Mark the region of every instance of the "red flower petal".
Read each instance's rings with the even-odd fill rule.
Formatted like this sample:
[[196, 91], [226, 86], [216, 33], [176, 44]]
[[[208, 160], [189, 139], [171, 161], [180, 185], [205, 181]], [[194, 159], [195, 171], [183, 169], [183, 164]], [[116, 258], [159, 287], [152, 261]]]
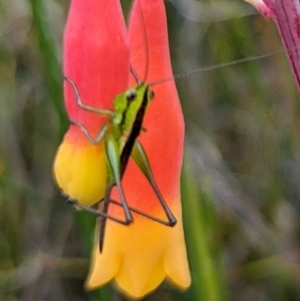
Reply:
[[[76, 83], [83, 102], [101, 108], [111, 108], [113, 100], [116, 94], [126, 89], [128, 84], [129, 57], [127, 35], [126, 28], [119, 1], [115, 0], [104, 1], [94, 0], [85, 1], [79, 0], [72, 0], [64, 37], [64, 74]], [[76, 105], [73, 91], [69, 84], [65, 82], [65, 98], [67, 110], [70, 118], [85, 125], [94, 136], [100, 129], [103, 119], [95, 114], [83, 110]]]

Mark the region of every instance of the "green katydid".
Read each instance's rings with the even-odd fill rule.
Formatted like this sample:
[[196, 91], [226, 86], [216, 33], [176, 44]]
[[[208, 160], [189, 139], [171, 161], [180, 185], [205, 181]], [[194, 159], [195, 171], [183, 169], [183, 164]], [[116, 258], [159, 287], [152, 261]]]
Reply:
[[[108, 117], [107, 121], [100, 130], [96, 138], [93, 138], [83, 124], [71, 120], [71, 124], [78, 126], [83, 133], [92, 144], [97, 144], [103, 141], [107, 160], [108, 171], [107, 178], [107, 186], [103, 202], [103, 207], [101, 211], [87, 207], [72, 199], [68, 198], [68, 202], [84, 210], [101, 217], [99, 247], [101, 252], [103, 248], [106, 220], [110, 219], [122, 224], [127, 225], [133, 222], [133, 217], [131, 211], [137, 213], [167, 226], [173, 226], [178, 222], [166, 203], [159, 189], [153, 176], [147, 155], [142, 145], [137, 139], [142, 129], [143, 120], [148, 106], [150, 102], [153, 98], [153, 94], [148, 85], [139, 81], [133, 71], [138, 83], [136, 86], [120, 94], [115, 97], [113, 110], [104, 110], [87, 105], [83, 103], [76, 85], [72, 80], [65, 76], [65, 80], [72, 86], [74, 92], [77, 105], [82, 109]], [[147, 214], [136, 209], [128, 206], [123, 190], [121, 181], [130, 157], [131, 156], [152, 187], [166, 215], [167, 220], [163, 220]], [[123, 207], [125, 220], [108, 215], [108, 208], [110, 203], [114, 203]], [[121, 203], [115, 201], [110, 199], [113, 186], [117, 186], [120, 197]]]

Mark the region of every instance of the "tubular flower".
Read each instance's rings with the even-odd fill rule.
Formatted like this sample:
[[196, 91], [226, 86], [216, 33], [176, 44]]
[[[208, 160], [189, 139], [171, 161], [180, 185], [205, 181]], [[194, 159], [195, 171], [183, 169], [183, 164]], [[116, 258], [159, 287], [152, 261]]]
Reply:
[[274, 0], [266, 0], [268, 1], [260, 0], [244, 0], [244, 1], [249, 3], [256, 7], [256, 9], [266, 17], [269, 18], [270, 16], [270, 18], [275, 16], [272, 10], [268, 5], [266, 2], [270, 2]]
[[282, 42], [286, 50], [298, 89], [300, 93], [300, 49], [299, 51], [300, 37], [299, 33], [300, 27], [300, 5], [298, 0], [244, 0], [250, 3], [258, 9], [265, 17], [273, 19], [277, 26], [278, 31], [280, 35]]
[[[117, 287], [128, 296], [134, 298], [140, 298], [153, 290], [166, 278], [177, 287], [184, 289], [190, 285], [190, 276], [187, 259], [181, 215], [180, 192], [180, 172], [182, 163], [184, 132], [184, 124], [178, 96], [174, 82], [170, 81], [152, 86], [155, 96], [147, 110], [143, 126], [148, 130], [140, 134], [139, 139], [147, 153], [154, 176], [165, 200], [177, 219], [177, 224], [172, 228], [153, 221], [134, 213], [134, 223], [129, 226], [123, 226], [107, 219], [105, 241], [102, 253], [99, 252], [98, 235], [96, 236], [90, 271], [86, 284], [87, 289], [96, 288], [113, 279]], [[132, 9], [130, 20], [129, 30], [131, 65], [137, 74], [143, 77], [147, 82], [172, 77], [172, 73], [169, 52], [166, 19], [164, 5], [162, 0], [136, 0]], [[152, 215], [167, 220], [155, 194], [149, 184], [132, 160], [128, 164], [122, 181], [127, 200], [130, 206]], [[123, 219], [123, 211], [111, 203], [108, 213]], [[113, 199], [119, 199], [117, 191], [113, 191]], [[130, 86], [136, 85], [135, 79], [131, 79]]]
[[[111, 108], [114, 96], [125, 89], [128, 84], [129, 54], [127, 32], [120, 5], [119, 0], [110, 0], [108, 5], [106, 1], [92, 0], [87, 1], [77, 0], [72, 0], [64, 36], [64, 74], [76, 84], [83, 103], [94, 107], [107, 109]], [[54, 164], [54, 173], [58, 184], [65, 194], [85, 205], [91, 206], [103, 197], [106, 187], [106, 161], [102, 142], [96, 145], [92, 144], [82, 132], [78, 126], [71, 125], [64, 138], [58, 150]], [[70, 120], [83, 124], [87, 129], [92, 137], [96, 137], [106, 118], [80, 108], [76, 102], [74, 91], [69, 82], [64, 82], [64, 95], [66, 107]]]

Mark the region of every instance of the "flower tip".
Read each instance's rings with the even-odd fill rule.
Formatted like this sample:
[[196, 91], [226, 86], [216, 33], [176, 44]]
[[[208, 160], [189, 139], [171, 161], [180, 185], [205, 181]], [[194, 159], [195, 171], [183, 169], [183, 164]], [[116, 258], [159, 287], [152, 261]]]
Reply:
[[244, 0], [244, 1], [249, 3], [255, 7], [263, 16], [267, 18], [271, 18], [274, 19], [276, 17], [273, 11], [270, 6], [266, 4], [264, 0]]
[[[116, 267], [116, 261], [114, 262], [112, 261], [110, 266], [106, 269], [96, 270], [89, 274], [85, 281], [84, 285], [84, 289], [87, 291], [91, 291], [97, 289], [98, 289], [112, 280], [115, 274], [118, 267]], [[97, 252], [96, 250], [93, 251]]]
[[168, 274], [167, 279], [170, 283], [171, 285], [175, 287], [179, 290], [184, 291], [188, 289], [190, 287], [191, 283], [191, 277], [189, 269], [186, 263], [188, 262], [183, 260], [182, 260], [180, 265], [181, 265], [177, 274], [170, 274], [172, 275]]
[[[165, 279], [177, 288], [182, 291], [189, 287], [191, 281], [184, 241], [182, 225], [180, 219], [174, 228], [170, 228], [154, 223], [145, 219], [140, 219], [139, 223], [126, 227], [112, 222], [108, 224], [105, 243], [103, 253], [99, 254], [98, 240], [99, 228], [97, 227], [91, 265], [90, 273], [84, 287], [89, 290], [95, 289], [113, 279], [117, 290], [121, 291], [124, 296], [133, 300], [137, 300], [142, 298], [156, 289]], [[178, 218], [178, 208], [171, 208]]]
[[176, 248], [173, 247], [169, 248], [164, 260], [164, 264], [167, 276], [167, 280], [174, 286], [178, 289], [182, 291], [188, 289], [191, 284], [191, 277], [187, 257], [185, 246], [185, 242], [183, 234], [182, 227], [180, 227], [180, 231], [177, 235], [177, 242], [173, 241], [173, 246], [176, 246]]
[[179, 275], [166, 276], [162, 274], [158, 275], [160, 273], [155, 273], [152, 275], [153, 277], [150, 276], [145, 286], [145, 282], [142, 278], [140, 282], [136, 277], [135, 281], [128, 286], [124, 285], [123, 281], [117, 281], [120, 279], [116, 278], [114, 283], [118, 290], [118, 291], [122, 292], [124, 296], [125, 296], [131, 300], [141, 300], [141, 299], [155, 291], [160, 284], [165, 280], [172, 286], [177, 288], [179, 291], [183, 292], [188, 289], [191, 283], [191, 278], [188, 270], [183, 272], [183, 274]]
[[123, 287], [119, 285], [120, 284], [116, 282], [114, 283], [118, 291], [122, 292], [122, 293], [128, 300], [137, 301], [142, 299], [147, 295], [151, 293], [151, 292], [155, 290], [155, 288], [149, 291], [150, 290], [140, 290], [138, 289], [136, 290], [132, 288], [129, 291], [128, 289]]
[[[187, 290], [190, 287], [191, 283], [191, 277], [189, 272], [187, 273], [182, 274], [184, 275], [179, 275], [179, 277], [168, 277], [167, 279], [170, 284], [174, 287], [175, 287], [179, 290], [183, 292]], [[176, 278], [178, 279], [175, 279]]]

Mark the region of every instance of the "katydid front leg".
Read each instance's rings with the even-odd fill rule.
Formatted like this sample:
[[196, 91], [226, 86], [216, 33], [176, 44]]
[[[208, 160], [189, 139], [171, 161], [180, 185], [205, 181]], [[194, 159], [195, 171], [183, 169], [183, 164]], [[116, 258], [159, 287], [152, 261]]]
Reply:
[[75, 99], [78, 106], [83, 109], [100, 115], [107, 116], [112, 116], [113, 114], [113, 112], [111, 110], [103, 109], [88, 105], [83, 103], [76, 85], [75, 82], [68, 78], [67, 76], [63, 75], [65, 81], [66, 80], [72, 87], [75, 95]]
[[[92, 106], [83, 103], [76, 85], [75, 82], [70, 79], [66, 76], [64, 74], [64, 78], [72, 87], [75, 95], [75, 99], [78, 106], [83, 109], [87, 111], [101, 115], [110, 117], [113, 116], [113, 112], [110, 110], [102, 109]], [[108, 128], [107, 123], [104, 124], [95, 138], [92, 137], [86, 127], [82, 124], [76, 121], [70, 120], [71, 124], [78, 126], [83, 133], [92, 144], [98, 144], [103, 138]]]
[[71, 120], [70, 121], [71, 124], [79, 127], [82, 132], [90, 142], [94, 145], [98, 144], [104, 137], [107, 132], [108, 128], [108, 124], [106, 123], [103, 125], [96, 137], [97, 138], [93, 138], [90, 134], [86, 127], [82, 124], [78, 122]]

